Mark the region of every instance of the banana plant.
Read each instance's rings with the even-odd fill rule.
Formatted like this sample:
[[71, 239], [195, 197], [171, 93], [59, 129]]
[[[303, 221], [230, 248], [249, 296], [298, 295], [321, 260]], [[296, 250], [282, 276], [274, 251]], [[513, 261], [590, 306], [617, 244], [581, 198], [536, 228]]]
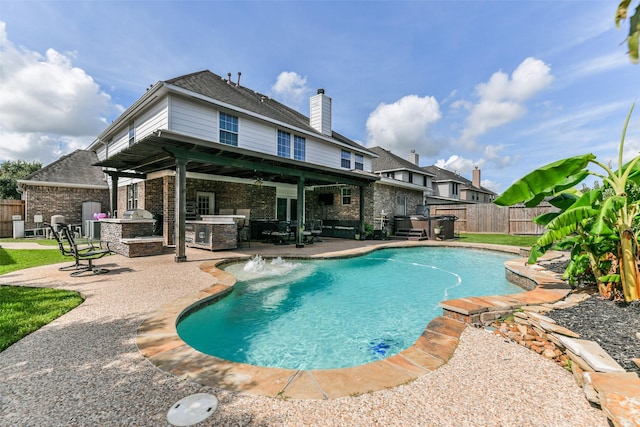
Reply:
[[[640, 184], [640, 155], [623, 165], [623, 154], [625, 137], [634, 106], [632, 105], [625, 122], [619, 148], [618, 169], [614, 170], [596, 158], [594, 154], [586, 154], [557, 161], [533, 171], [514, 183], [493, 202], [500, 206], [507, 206], [523, 203], [528, 207], [537, 206], [542, 200], [550, 198], [550, 203], [559, 208], [559, 212], [542, 215], [533, 220], [537, 223], [546, 225], [547, 230], [533, 246], [529, 262], [534, 262], [542, 254], [557, 244], [564, 248], [571, 248], [571, 261], [567, 270], [570, 275], [584, 270], [587, 264], [591, 267], [601, 293], [608, 294], [608, 284], [621, 287], [625, 302], [640, 299], [640, 281], [638, 275], [638, 245], [634, 227], [638, 221], [638, 201], [629, 199], [626, 192], [627, 184]], [[594, 176], [603, 180], [603, 188], [580, 193], [574, 187], [588, 176]], [[591, 171], [588, 166], [598, 166], [602, 172]]]

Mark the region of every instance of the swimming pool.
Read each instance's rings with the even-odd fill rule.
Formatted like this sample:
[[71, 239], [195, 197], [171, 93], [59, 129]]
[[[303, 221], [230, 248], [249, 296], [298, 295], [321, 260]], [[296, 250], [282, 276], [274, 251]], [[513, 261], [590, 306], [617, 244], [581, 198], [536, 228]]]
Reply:
[[249, 262], [229, 265], [224, 269], [237, 276], [238, 282], [232, 293], [220, 301], [202, 308], [180, 319], [177, 327], [180, 337], [191, 346], [202, 352], [228, 360], [262, 366], [298, 369], [330, 369], [359, 365], [394, 355], [411, 346], [420, 335], [429, 321], [441, 313], [438, 303], [443, 300], [463, 297], [514, 293], [522, 290], [505, 279], [503, 263], [514, 255], [480, 250], [429, 247], [421, 248], [384, 249], [356, 258], [289, 262], [278, 260], [268, 262], [255, 258]]

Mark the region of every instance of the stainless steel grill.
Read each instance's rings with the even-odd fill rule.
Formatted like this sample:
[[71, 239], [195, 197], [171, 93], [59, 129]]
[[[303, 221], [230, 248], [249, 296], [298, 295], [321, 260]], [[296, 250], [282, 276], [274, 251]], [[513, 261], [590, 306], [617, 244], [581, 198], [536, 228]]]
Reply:
[[135, 209], [131, 210], [128, 210], [124, 211], [122, 218], [125, 219], [153, 219], [153, 214], [150, 212], [146, 210], [142, 209]]

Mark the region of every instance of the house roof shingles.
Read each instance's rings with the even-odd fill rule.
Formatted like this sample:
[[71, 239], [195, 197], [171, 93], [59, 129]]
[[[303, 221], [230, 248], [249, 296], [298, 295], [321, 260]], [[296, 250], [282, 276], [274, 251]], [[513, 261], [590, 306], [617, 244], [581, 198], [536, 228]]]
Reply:
[[461, 183], [463, 186], [491, 194], [496, 194], [496, 193], [482, 186], [478, 188], [474, 186], [472, 181], [457, 174], [457, 173], [433, 165], [424, 167], [422, 169], [435, 175], [434, 181], [452, 181]]
[[381, 147], [371, 147], [368, 149], [378, 155], [378, 158], [372, 159], [372, 171], [375, 173], [383, 171], [399, 170], [399, 169], [412, 171], [423, 174], [432, 175], [432, 173], [423, 169], [411, 162], [400, 157]]
[[21, 180], [22, 183], [35, 182], [44, 182], [66, 184], [70, 184], [108, 187], [101, 167], [91, 166], [99, 161], [95, 152], [84, 150], [77, 150], [69, 154], [61, 157], [56, 161], [30, 174]]
[[[171, 79], [163, 82], [167, 84], [172, 85], [222, 102], [301, 129], [311, 133], [320, 134], [317, 130], [310, 126], [310, 121], [308, 117], [265, 95], [217, 75], [208, 70], [204, 70]], [[359, 150], [368, 151], [368, 149], [340, 134], [332, 131], [332, 138]]]

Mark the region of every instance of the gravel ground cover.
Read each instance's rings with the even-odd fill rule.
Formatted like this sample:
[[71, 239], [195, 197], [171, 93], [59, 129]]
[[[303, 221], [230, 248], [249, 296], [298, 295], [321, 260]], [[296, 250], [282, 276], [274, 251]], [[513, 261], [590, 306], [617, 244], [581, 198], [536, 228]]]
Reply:
[[640, 339], [636, 337], [636, 333], [640, 333], [640, 300], [632, 303], [615, 302], [602, 298], [599, 294], [595, 294], [574, 307], [558, 310], [553, 310], [547, 314], [559, 324], [579, 334], [580, 338], [597, 342], [607, 353], [627, 371], [636, 371], [640, 376], [640, 369], [631, 359], [640, 357]]
[[[547, 315], [561, 325], [579, 334], [581, 339], [595, 341], [617, 362], [627, 371], [634, 371], [640, 375], [640, 369], [631, 359], [640, 357], [640, 339], [636, 335], [640, 330], [640, 300], [629, 303], [622, 301], [610, 301], [600, 296], [597, 292], [595, 285], [587, 284], [582, 290], [594, 293], [588, 299], [573, 307], [551, 311]], [[545, 263], [545, 268], [561, 274], [565, 271], [568, 261]]]

